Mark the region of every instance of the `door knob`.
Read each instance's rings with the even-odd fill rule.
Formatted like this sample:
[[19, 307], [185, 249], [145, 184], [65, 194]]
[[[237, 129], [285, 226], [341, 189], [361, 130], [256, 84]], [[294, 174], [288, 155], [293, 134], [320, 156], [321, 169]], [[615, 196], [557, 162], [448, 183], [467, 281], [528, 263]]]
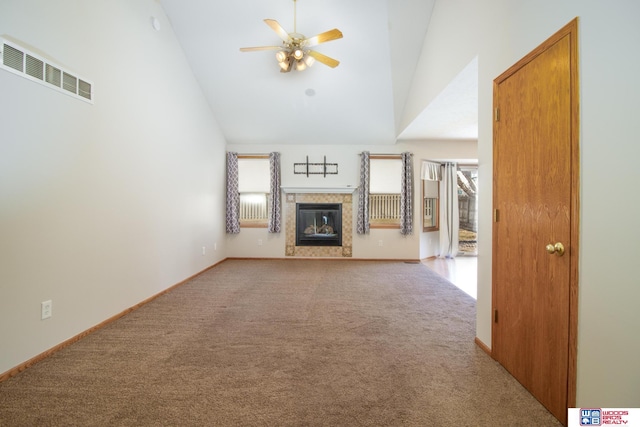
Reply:
[[548, 244], [546, 247], [547, 252], [550, 254], [554, 254], [554, 253], [559, 256], [563, 255], [565, 251], [565, 249], [562, 243], [558, 242], [559, 243], [552, 244]]

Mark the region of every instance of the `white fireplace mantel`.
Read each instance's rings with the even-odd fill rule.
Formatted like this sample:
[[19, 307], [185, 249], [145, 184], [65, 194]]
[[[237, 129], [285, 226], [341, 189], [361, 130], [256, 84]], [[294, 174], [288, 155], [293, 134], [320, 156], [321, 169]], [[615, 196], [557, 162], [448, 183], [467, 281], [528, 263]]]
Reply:
[[357, 186], [326, 187], [291, 187], [281, 186], [281, 190], [286, 193], [324, 193], [333, 194], [340, 193], [347, 194], [352, 193], [357, 190]]

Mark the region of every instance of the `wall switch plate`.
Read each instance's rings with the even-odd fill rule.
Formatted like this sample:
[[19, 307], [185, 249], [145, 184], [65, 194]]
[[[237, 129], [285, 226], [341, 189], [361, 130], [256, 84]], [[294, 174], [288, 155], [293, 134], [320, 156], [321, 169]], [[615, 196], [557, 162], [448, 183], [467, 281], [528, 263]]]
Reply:
[[49, 300], [41, 303], [41, 320], [43, 320], [52, 317], [52, 302], [53, 301]]
[[204, 246], [202, 246], [202, 255], [204, 256], [206, 253], [206, 247]]

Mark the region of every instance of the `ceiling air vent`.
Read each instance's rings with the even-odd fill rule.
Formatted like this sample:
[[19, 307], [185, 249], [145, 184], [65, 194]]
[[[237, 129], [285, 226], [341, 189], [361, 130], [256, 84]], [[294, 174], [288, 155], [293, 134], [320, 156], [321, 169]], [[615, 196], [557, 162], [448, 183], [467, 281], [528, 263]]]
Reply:
[[71, 72], [65, 70], [61, 67], [34, 53], [27, 50], [16, 44], [0, 38], [0, 56], [2, 60], [0, 67], [15, 74], [20, 75], [30, 80], [38, 82], [46, 86], [67, 94], [87, 102], [93, 103], [93, 85], [90, 81], [83, 79]]

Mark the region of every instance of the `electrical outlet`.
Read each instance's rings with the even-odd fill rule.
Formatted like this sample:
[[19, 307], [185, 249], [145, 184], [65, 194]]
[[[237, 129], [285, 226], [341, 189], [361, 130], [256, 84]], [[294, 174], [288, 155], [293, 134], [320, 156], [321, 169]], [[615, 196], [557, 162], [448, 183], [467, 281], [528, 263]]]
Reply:
[[378, 242], [378, 246], [381, 247], [383, 246], [383, 240], [379, 240]]
[[262, 239], [258, 239], [258, 246], [262, 246], [263, 242]]
[[43, 320], [52, 317], [52, 302], [53, 301], [49, 300], [41, 303], [41, 320]]

